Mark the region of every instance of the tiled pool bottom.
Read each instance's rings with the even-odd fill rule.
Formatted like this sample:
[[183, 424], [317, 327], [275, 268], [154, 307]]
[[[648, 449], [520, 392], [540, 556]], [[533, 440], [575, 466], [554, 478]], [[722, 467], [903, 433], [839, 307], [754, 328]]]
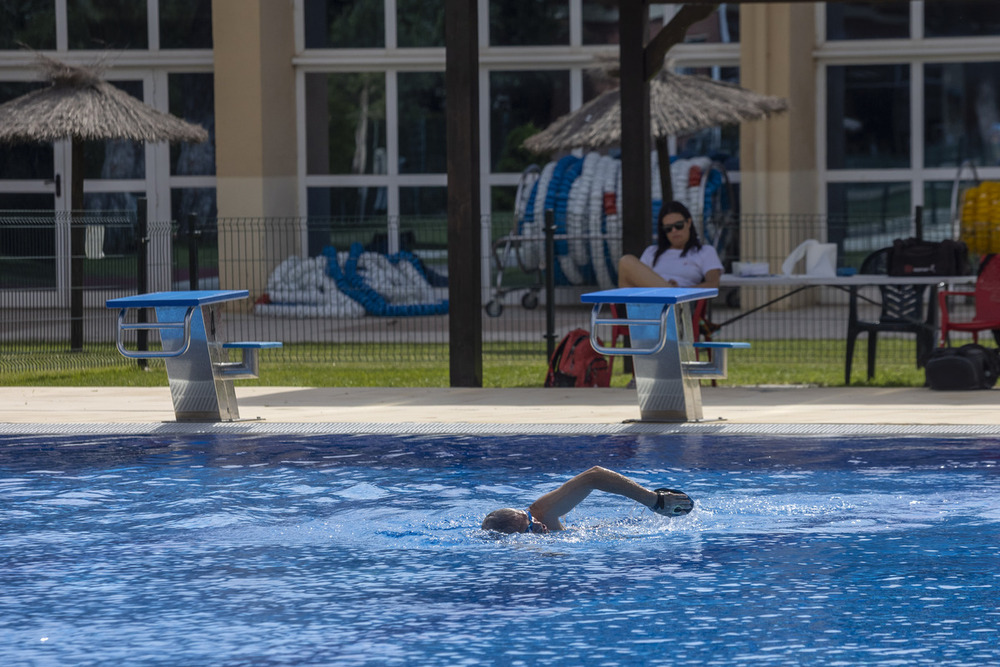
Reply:
[[[599, 436], [320, 435], [4, 436], [0, 445], [0, 664], [622, 664], [983, 664], [1000, 662], [998, 571], [1000, 560], [1000, 439], [978, 438], [700, 435], [696, 434]], [[649, 486], [674, 485], [696, 497], [696, 511], [681, 519], [665, 520], [619, 498], [595, 493], [568, 517], [572, 530], [556, 535], [491, 538], [476, 529], [484, 513], [501, 505], [523, 506], [577, 472], [597, 463], [621, 471]]]

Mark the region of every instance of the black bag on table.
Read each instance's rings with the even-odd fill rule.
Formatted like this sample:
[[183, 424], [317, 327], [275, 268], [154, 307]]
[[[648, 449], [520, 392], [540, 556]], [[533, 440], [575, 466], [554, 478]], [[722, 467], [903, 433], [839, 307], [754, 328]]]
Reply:
[[969, 390], [990, 389], [995, 385], [1000, 374], [1000, 353], [995, 349], [989, 348], [973, 343], [956, 348], [935, 348], [925, 364], [926, 385], [935, 390]]
[[933, 242], [911, 238], [894, 240], [892, 249], [888, 258], [888, 276], [933, 276], [966, 275], [970, 273], [970, 268], [967, 245], [962, 241], [948, 240]]

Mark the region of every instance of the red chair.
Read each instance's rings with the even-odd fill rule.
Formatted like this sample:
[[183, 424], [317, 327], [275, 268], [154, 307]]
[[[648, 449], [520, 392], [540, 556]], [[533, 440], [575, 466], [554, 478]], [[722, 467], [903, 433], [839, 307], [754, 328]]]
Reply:
[[[709, 300], [703, 299], [696, 302], [692, 313], [694, 341], [712, 341], [712, 335], [719, 327], [710, 321], [707, 316]], [[630, 346], [629, 326], [621, 325], [612, 326], [610, 346], [616, 347], [619, 340], [623, 341], [624, 346]], [[626, 317], [624, 304], [610, 304], [611, 317], [618, 319]], [[625, 367], [624, 372], [629, 373], [634, 372], [632, 368], [632, 360], [631, 356], [624, 356]], [[614, 356], [609, 359], [609, 366], [613, 371]], [[711, 355], [710, 349], [707, 353], [710, 361]], [[695, 353], [700, 356], [701, 350]], [[717, 385], [714, 379], [711, 384]]]
[[[995, 255], [989, 255], [984, 259], [973, 291], [941, 290], [938, 295], [941, 316], [940, 335], [940, 346], [950, 345], [949, 336], [950, 331], [971, 331], [974, 342], [978, 342], [979, 331], [992, 330], [995, 341], [1000, 345], [1000, 262]], [[953, 321], [948, 309], [948, 300], [949, 296], [970, 296], [974, 298], [974, 317], [967, 321]]]

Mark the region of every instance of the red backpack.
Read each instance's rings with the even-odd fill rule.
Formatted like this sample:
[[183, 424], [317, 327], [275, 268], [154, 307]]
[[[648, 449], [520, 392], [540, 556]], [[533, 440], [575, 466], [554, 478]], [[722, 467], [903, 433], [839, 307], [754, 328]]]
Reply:
[[590, 332], [579, 328], [571, 331], [561, 340], [555, 349], [550, 360], [548, 372], [544, 387], [610, 387], [611, 369], [605, 357], [595, 351], [590, 341]]

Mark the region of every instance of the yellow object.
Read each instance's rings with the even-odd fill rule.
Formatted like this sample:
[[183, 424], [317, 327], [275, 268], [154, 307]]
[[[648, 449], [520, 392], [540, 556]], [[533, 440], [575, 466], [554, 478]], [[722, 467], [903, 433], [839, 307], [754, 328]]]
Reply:
[[960, 227], [961, 238], [967, 245], [970, 252], [977, 254], [1000, 253], [1000, 182], [984, 182], [977, 186], [967, 189], [963, 196], [961, 208]]

